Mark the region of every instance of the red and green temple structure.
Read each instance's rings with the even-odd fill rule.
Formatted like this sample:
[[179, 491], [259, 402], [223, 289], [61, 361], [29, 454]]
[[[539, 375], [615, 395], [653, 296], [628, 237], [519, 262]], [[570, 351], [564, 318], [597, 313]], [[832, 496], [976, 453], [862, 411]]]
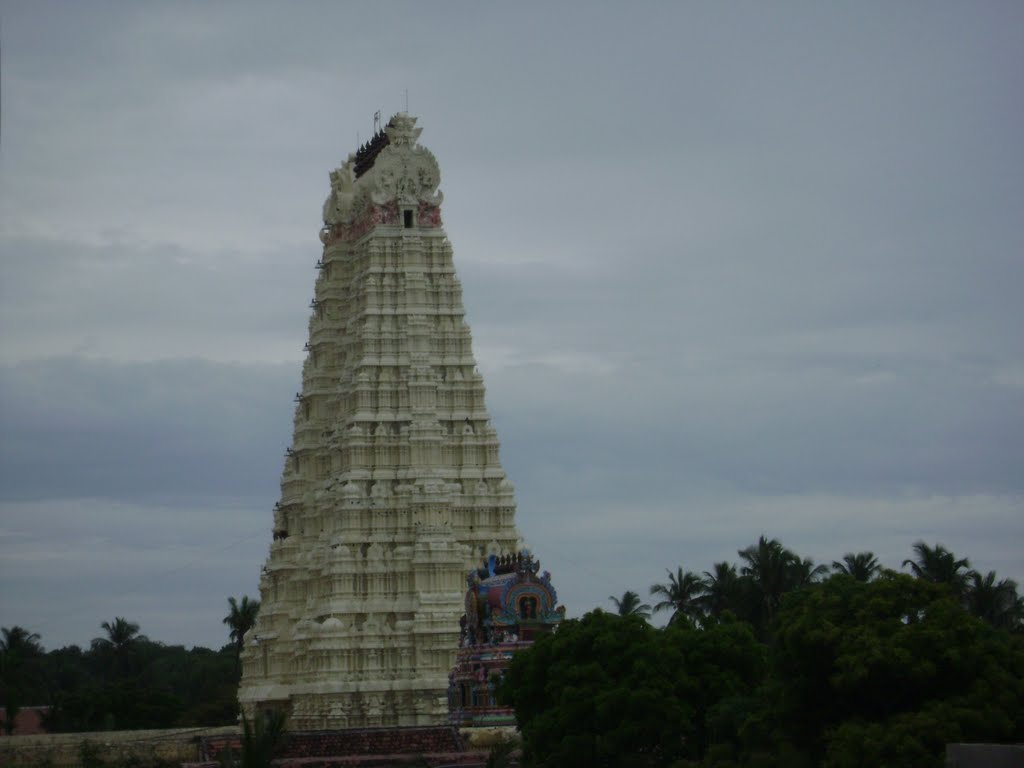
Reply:
[[509, 726], [515, 724], [514, 711], [497, 703], [496, 690], [514, 654], [530, 646], [540, 636], [554, 631], [565, 615], [565, 606], [557, 606], [557, 595], [548, 571], [541, 572], [539, 563], [527, 549], [513, 555], [489, 556], [484, 567], [468, 572], [465, 599], [465, 613], [460, 621], [460, 646], [455, 664], [449, 676], [449, 707], [452, 724], [461, 727]]

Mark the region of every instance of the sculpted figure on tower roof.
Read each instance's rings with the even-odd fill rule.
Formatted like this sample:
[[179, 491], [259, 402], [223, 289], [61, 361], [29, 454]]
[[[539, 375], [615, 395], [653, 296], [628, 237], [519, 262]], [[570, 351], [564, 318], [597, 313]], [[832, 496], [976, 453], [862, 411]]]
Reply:
[[422, 129], [415, 126], [416, 118], [400, 113], [393, 117], [384, 130], [388, 141], [368, 162], [368, 167], [359, 166], [355, 155], [351, 155], [343, 165], [330, 173], [331, 191], [323, 207], [323, 220], [327, 228], [351, 224], [371, 207], [391, 204], [437, 207], [442, 203], [443, 195], [438, 189], [440, 182], [440, 170], [434, 155], [427, 149], [416, 143]]

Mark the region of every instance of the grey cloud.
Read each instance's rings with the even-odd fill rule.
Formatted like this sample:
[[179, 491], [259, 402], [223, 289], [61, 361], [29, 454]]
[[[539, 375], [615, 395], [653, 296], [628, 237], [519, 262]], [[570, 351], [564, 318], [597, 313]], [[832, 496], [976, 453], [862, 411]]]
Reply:
[[4, 499], [33, 499], [103, 496], [126, 499], [174, 497], [192, 499], [275, 494], [284, 449], [290, 442], [291, 398], [301, 383], [296, 365], [236, 365], [184, 360], [134, 364], [76, 358], [60, 358], [25, 362], [4, 368], [0, 377], [0, 426], [5, 437], [0, 465], [0, 486]]
[[[230, 544], [248, 516], [209, 501], [244, 496], [265, 523], [276, 493], [319, 249], [316, 234], [329, 170], [369, 134], [373, 110], [400, 110], [404, 88], [442, 167], [445, 216], [505, 465], [518, 489], [521, 527], [575, 610], [658, 579], [664, 566], [708, 567], [765, 532], [822, 559], [842, 554], [836, 538], [899, 560], [917, 538], [935, 539], [1020, 579], [1024, 569], [1004, 544], [1019, 540], [1024, 362], [1020, 349], [1024, 188], [1018, 171], [1024, 113], [1015, 74], [1024, 67], [1020, 5], [912, 7], [613, 6], [367, 5], [258, 3], [160, 6], [15, 2], [5, 7], [0, 408], [3, 519], [20, 521], [0, 547], [71, 564], [23, 582], [47, 585], [5, 615], [32, 626], [32, 605], [62, 610], [59, 585], [80, 582], [95, 596], [110, 588], [97, 558], [130, 560], [132, 580], [145, 582], [144, 551], [163, 567]], [[214, 643], [224, 596], [250, 589], [266, 543], [222, 569], [183, 571], [163, 587], [100, 605], [74, 637], [87, 640], [102, 619], [139, 610], [144, 630], [160, 638], [166, 626], [144, 603], [156, 596], [188, 636]], [[190, 592], [216, 593], [216, 605], [196, 606]]]
[[6, 255], [0, 320], [8, 331], [0, 342], [8, 360], [73, 353], [122, 359], [157, 359], [171, 356], [244, 361], [301, 360], [318, 251], [312, 248], [255, 253], [225, 252], [206, 256], [171, 245], [112, 242], [102, 246], [60, 240], [8, 238], [1, 241]]
[[524, 366], [491, 378], [490, 399], [511, 465], [518, 456], [529, 456], [529, 464], [516, 467], [522, 485], [540, 484], [548, 492], [558, 492], [543, 483], [545, 462], [575, 471], [598, 467], [603, 492], [670, 498], [681, 485], [722, 487], [770, 494], [819, 491], [870, 495], [932, 489], [941, 493], [1022, 492], [1018, 463], [1024, 451], [1019, 390], [1007, 390], [977, 376], [925, 368], [909, 369], [891, 380], [861, 382], [833, 371], [765, 371], [739, 366], [728, 372], [629, 382], [621, 371], [601, 377], [560, 374], [542, 366]]
[[0, 502], [3, 524], [0, 530], [0, 572], [6, 585], [2, 602], [5, 625], [20, 624], [40, 633], [47, 649], [73, 643], [84, 645], [101, 633], [99, 623], [120, 614], [140, 623], [142, 631], [163, 642], [206, 645], [217, 648], [228, 641], [221, 623], [228, 595], [256, 594], [258, 568], [266, 552], [271, 513], [265, 498], [204, 504], [134, 503], [108, 498], [51, 499], [28, 502]]
[[1020, 496], [907, 496], [878, 499], [831, 495], [765, 496], [683, 493], [671, 503], [637, 503], [630, 500], [549, 503], [542, 511], [529, 508], [520, 524], [531, 526], [533, 546], [547, 567], [558, 564], [553, 573], [559, 596], [576, 616], [596, 606], [608, 607], [607, 596], [632, 588], [645, 595], [650, 584], [666, 580], [664, 569], [678, 566], [700, 573], [720, 561], [738, 562], [737, 550], [755, 542], [760, 535], [778, 538], [792, 550], [826, 565], [850, 551], [873, 551], [885, 566], [899, 570], [915, 541], [942, 542], [982, 572], [992, 571], [1021, 581], [1024, 563], [1016, 543], [1024, 533]]

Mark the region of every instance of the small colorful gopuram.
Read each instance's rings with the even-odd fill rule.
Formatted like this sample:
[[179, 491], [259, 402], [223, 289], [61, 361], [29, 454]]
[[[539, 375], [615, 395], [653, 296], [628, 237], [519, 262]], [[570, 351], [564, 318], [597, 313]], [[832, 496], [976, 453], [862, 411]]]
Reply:
[[540, 564], [527, 549], [513, 555], [489, 555], [484, 568], [471, 570], [468, 575], [464, 614], [461, 620], [460, 648], [455, 666], [449, 677], [449, 706], [453, 724], [464, 727], [510, 725], [515, 723], [513, 710], [497, 704], [495, 690], [515, 652], [530, 646], [539, 635], [552, 632], [564, 618], [565, 608], [557, 605], [557, 595], [547, 570], [539, 575]]

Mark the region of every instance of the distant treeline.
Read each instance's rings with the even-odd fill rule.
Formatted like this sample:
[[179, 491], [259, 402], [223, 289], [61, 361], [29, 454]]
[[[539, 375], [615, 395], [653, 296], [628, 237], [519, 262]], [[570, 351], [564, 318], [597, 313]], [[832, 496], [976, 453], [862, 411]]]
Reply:
[[0, 629], [0, 702], [7, 712], [3, 728], [12, 733], [18, 712], [25, 706], [48, 706], [43, 725], [51, 732], [68, 732], [223, 725], [237, 723], [237, 691], [240, 674], [238, 658], [242, 637], [254, 621], [260, 603], [244, 598], [239, 602], [229, 598], [230, 612], [223, 622], [229, 626], [232, 642], [217, 650], [200, 647], [169, 646], [141, 635], [139, 625], [122, 617], [100, 624], [103, 635], [94, 639], [87, 650], [75, 645], [45, 652], [39, 635], [19, 626]]
[[[826, 567], [800, 557], [776, 540], [764, 538], [739, 552], [739, 563], [722, 562], [699, 574], [678, 567], [665, 583], [650, 586], [653, 607], [632, 590], [611, 599], [616, 613], [596, 610], [569, 622], [514, 658], [499, 689], [499, 698], [514, 707], [523, 739], [523, 765], [725, 768], [941, 768], [947, 742], [1017, 742], [1024, 739], [1024, 606], [1014, 581], [978, 572], [941, 545], [915, 544], [902, 573], [883, 568], [871, 552], [852, 553]], [[646, 623], [652, 612], [670, 612], [669, 625], [659, 630]]]

